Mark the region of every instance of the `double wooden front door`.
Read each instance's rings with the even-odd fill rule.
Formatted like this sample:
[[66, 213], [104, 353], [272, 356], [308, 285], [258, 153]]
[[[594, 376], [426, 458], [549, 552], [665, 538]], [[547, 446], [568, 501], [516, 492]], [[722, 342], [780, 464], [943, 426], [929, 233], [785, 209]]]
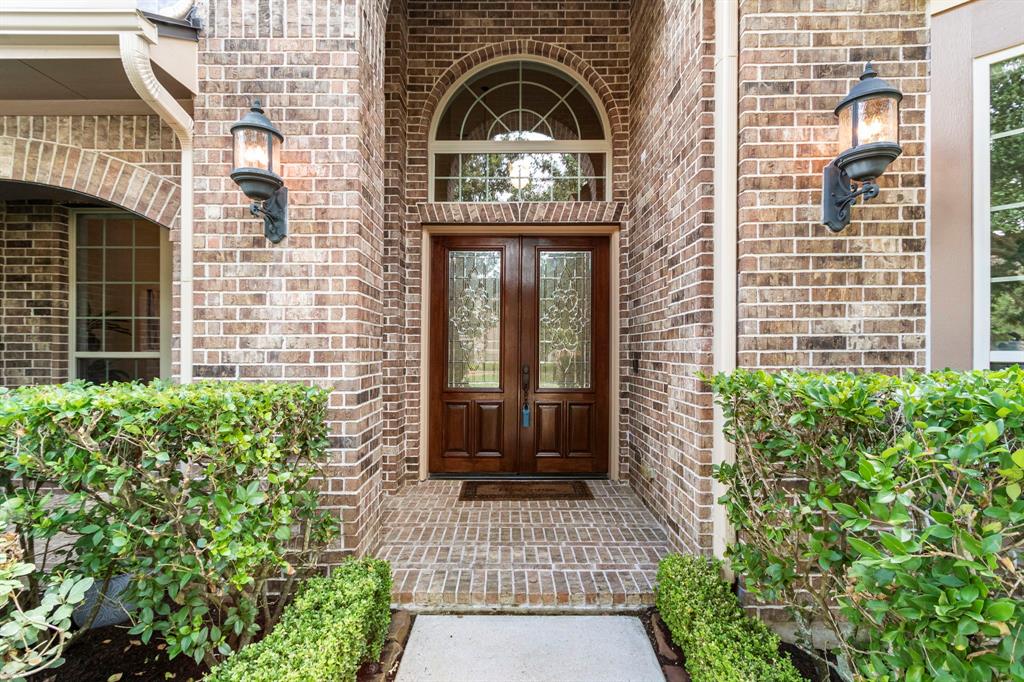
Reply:
[[608, 239], [603, 237], [504, 237], [448, 236], [434, 239], [432, 251], [430, 317], [431, 326], [429, 464], [431, 473], [544, 474], [604, 474], [608, 471], [609, 277]]

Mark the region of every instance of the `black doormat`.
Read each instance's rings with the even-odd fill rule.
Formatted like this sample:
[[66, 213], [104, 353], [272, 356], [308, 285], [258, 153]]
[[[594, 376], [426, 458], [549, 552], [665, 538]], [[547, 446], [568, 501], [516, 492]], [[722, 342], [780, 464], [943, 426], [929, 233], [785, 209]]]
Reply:
[[537, 501], [560, 500], [590, 500], [594, 497], [585, 481], [463, 481], [459, 497], [459, 501]]

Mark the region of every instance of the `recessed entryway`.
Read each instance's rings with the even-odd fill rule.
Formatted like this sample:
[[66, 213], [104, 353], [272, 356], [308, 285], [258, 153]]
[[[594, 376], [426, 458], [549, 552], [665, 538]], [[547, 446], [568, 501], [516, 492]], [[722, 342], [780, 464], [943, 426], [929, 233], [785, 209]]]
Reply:
[[429, 467], [433, 474], [604, 474], [608, 473], [609, 353], [609, 238], [579, 235], [566, 237], [450, 235], [436, 238], [431, 250], [430, 327], [434, 332], [429, 350], [430, 390]]

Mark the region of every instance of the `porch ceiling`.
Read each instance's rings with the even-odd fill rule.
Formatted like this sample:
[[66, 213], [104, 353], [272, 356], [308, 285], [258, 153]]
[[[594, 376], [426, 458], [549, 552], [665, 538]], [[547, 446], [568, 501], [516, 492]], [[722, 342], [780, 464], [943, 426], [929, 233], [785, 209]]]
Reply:
[[[75, 59], [0, 59], [0, 82], [4, 83], [3, 100], [129, 100], [138, 98], [125, 73], [120, 59], [102, 59], [79, 58]], [[154, 71], [162, 85], [177, 99], [189, 99], [193, 95], [186, 85], [176, 80], [158, 65], [154, 64]]]
[[197, 30], [187, 21], [162, 17], [137, 11], [133, 0], [109, 0], [92, 9], [79, 4], [64, 6], [55, 0], [38, 0], [34, 2], [11, 1], [0, 3], [0, 83], [5, 84], [0, 93], [0, 115], [69, 114], [147, 114], [152, 112], [139, 96], [125, 72], [121, 51], [124, 35], [140, 36], [148, 46], [154, 74], [162, 86], [186, 109], [191, 108], [191, 99], [197, 91]]

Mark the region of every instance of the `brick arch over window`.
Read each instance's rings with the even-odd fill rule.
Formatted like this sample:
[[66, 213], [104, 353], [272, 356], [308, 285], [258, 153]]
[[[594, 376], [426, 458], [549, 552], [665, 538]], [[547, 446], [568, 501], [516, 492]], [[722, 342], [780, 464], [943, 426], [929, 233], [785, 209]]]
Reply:
[[425, 99], [419, 116], [413, 117], [409, 142], [410, 165], [426, 164], [428, 142], [431, 124], [443, 98], [465, 74], [488, 62], [515, 57], [530, 58], [544, 58], [558, 63], [578, 80], [588, 85], [598, 96], [597, 104], [605, 110], [610, 129], [608, 133], [612, 144], [612, 177], [613, 199], [624, 200], [626, 188], [627, 137], [626, 122], [623, 110], [625, 103], [616, 99], [611, 89], [595, 68], [578, 55], [558, 45], [529, 39], [517, 39], [489, 45], [470, 52], [454, 62], [437, 78]]
[[102, 152], [83, 149], [51, 141], [0, 135], [0, 180], [11, 180], [63, 188], [96, 198], [132, 212], [170, 229], [177, 229], [180, 200], [180, 185], [146, 168]]

